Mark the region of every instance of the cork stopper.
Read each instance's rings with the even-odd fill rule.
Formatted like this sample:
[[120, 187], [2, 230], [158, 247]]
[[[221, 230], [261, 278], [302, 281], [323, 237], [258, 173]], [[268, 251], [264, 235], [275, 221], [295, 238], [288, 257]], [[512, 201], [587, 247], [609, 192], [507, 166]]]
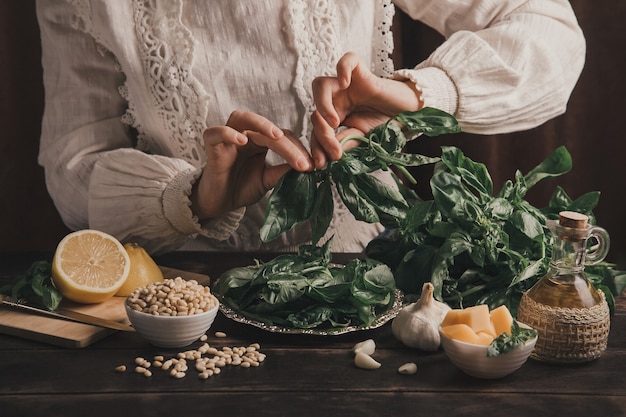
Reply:
[[582, 214], [577, 212], [569, 211], [561, 211], [559, 214], [559, 225], [565, 228], [560, 233], [562, 239], [572, 241], [582, 241], [588, 238], [588, 216]]
[[588, 221], [588, 216], [577, 212], [569, 211], [561, 211], [559, 214], [559, 225], [570, 228], [583, 229], [587, 227]]

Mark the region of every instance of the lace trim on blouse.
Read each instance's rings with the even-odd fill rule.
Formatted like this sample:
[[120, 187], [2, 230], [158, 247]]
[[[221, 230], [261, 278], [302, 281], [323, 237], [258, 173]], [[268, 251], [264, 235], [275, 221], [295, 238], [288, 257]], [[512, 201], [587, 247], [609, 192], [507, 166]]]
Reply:
[[300, 136], [304, 138], [310, 133], [310, 123], [308, 115], [314, 111], [314, 105], [312, 93], [310, 86], [315, 77], [321, 75], [331, 75], [334, 70], [334, 65], [340, 57], [339, 52], [337, 36], [335, 29], [338, 23], [336, 5], [333, 1], [325, 0], [318, 0], [315, 7], [310, 7], [309, 1], [301, 0], [296, 0], [288, 2], [285, 19], [289, 29], [290, 38], [297, 55], [296, 70], [293, 85], [299, 100], [304, 107], [307, 117], [303, 117], [303, 124]]
[[372, 70], [376, 75], [387, 78], [392, 76], [394, 69], [393, 61], [391, 57], [394, 47], [393, 34], [391, 28], [395, 11], [395, 7], [391, 0], [376, 0], [378, 5], [375, 15], [375, 30], [373, 40], [373, 55]]
[[[150, 75], [153, 81], [149, 87], [156, 104], [157, 111], [167, 131], [172, 133], [171, 138], [176, 141], [175, 146], [169, 150], [175, 155], [196, 164], [204, 162], [202, 136], [208, 111], [208, 102], [202, 86], [191, 73], [195, 43], [191, 33], [182, 23], [182, 2], [169, 0], [138, 0], [133, 3], [135, 25], [138, 38], [141, 42], [143, 64], [145, 68], [145, 73]], [[140, 149], [149, 150], [154, 144], [146, 134], [140, 136], [138, 145]], [[127, 120], [133, 121], [132, 106], [128, 112], [129, 116]], [[141, 129], [135, 123], [135, 127]]]
[[[141, 56], [146, 74], [151, 77], [150, 90], [163, 126], [176, 144], [168, 149], [170, 154], [184, 159], [198, 167], [206, 159], [203, 150], [202, 136], [208, 111], [208, 101], [201, 85], [191, 74], [195, 44], [191, 33], [182, 23], [182, 1], [164, 0], [134, 0], [133, 11], [137, 38], [140, 42]], [[138, 131], [138, 149], [148, 152], [155, 152], [161, 148], [141, 123], [134, 103], [129, 94], [129, 89], [126, 84], [119, 87], [119, 92], [128, 103], [128, 108], [121, 120]], [[90, 4], [89, 0], [67, 0], [77, 9], [73, 24], [75, 28], [90, 34], [99, 45], [99, 49], [110, 49], [94, 29]]]
[[[339, 46], [337, 30], [342, 24], [338, 20], [337, 4], [330, 0], [318, 0], [313, 8], [307, 0], [294, 0], [287, 3], [285, 20], [289, 28], [290, 39], [297, 54], [297, 63], [293, 86], [300, 101], [306, 112], [303, 122], [301, 137], [306, 137], [310, 131], [309, 115], [314, 111], [314, 105], [312, 92], [310, 87], [314, 78], [320, 75], [332, 75], [335, 71], [335, 65], [343, 52]], [[375, 31], [373, 37], [372, 64], [372, 71], [377, 75], [388, 78], [393, 75], [393, 62], [390, 56], [394, 48], [391, 27], [395, 10], [391, 0], [375, 0], [377, 4], [374, 15]]]

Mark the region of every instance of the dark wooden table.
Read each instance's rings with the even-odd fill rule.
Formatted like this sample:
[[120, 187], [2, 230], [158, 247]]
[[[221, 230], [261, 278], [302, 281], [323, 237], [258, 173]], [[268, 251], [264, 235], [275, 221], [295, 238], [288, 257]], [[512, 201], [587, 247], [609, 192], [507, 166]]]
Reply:
[[[622, 295], [612, 322], [608, 349], [599, 360], [580, 365], [551, 365], [530, 360], [514, 374], [499, 380], [482, 380], [466, 376], [449, 362], [444, 352], [424, 353], [404, 347], [393, 337], [389, 323], [378, 329], [335, 336], [316, 336], [276, 334], [230, 320], [220, 314], [209, 332], [209, 343], [215, 346], [245, 346], [257, 341], [268, 358], [258, 367], [245, 369], [233, 366], [224, 368], [221, 374], [202, 381], [192, 367], [183, 379], [175, 379], [157, 369], [151, 378], [132, 372], [134, 358], [139, 356], [151, 359], [154, 355], [174, 356], [182, 349], [170, 350], [153, 347], [133, 333], [118, 332], [83, 349], [66, 349], [0, 334], [0, 416], [231, 416], [495, 416], [592, 416], [605, 417], [626, 415], [626, 303]], [[177, 253], [156, 259], [162, 265], [217, 277], [227, 268], [249, 264], [254, 259], [271, 258], [266, 254], [215, 254]], [[34, 259], [50, 259], [50, 253], [22, 253], [18, 254], [0, 254], [0, 282], [23, 272]], [[375, 357], [383, 366], [376, 370], [365, 370], [354, 367], [351, 349], [355, 343], [370, 338], [377, 342]], [[418, 374], [408, 376], [397, 373], [398, 367], [407, 362], [416, 362]], [[124, 363], [132, 370], [123, 373], [116, 373], [113, 368]], [[337, 253], [335, 261], [344, 262], [354, 255]], [[214, 331], [225, 331], [227, 338], [215, 338]]]

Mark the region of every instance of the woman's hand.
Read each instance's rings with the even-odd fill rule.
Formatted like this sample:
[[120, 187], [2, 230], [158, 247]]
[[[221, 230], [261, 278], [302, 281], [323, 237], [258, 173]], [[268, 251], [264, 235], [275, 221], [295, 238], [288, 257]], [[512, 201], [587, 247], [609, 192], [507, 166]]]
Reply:
[[[311, 145], [311, 152], [316, 168], [324, 168], [328, 159], [335, 160], [341, 158], [342, 148], [338, 141], [350, 134], [363, 134], [401, 112], [408, 110], [418, 110], [422, 106], [419, 94], [413, 83], [380, 78], [375, 75], [363, 64], [355, 53], [349, 51], [337, 62], [337, 75], [333, 77], [316, 77], [312, 86], [316, 111], [312, 114], [313, 134]], [[335, 135], [335, 128], [344, 125], [347, 129]]]
[[[291, 132], [281, 130], [267, 119], [254, 113], [236, 110], [230, 116], [225, 126], [220, 126], [207, 128], [204, 133], [204, 140], [207, 157], [207, 163], [201, 176], [194, 188], [191, 198], [193, 211], [201, 219], [217, 217], [235, 209], [254, 203], [263, 197], [291, 167], [299, 171], [307, 171], [313, 168], [311, 158], [306, 149]], [[284, 158], [287, 163], [275, 166], [267, 166], [264, 159], [269, 148]]]

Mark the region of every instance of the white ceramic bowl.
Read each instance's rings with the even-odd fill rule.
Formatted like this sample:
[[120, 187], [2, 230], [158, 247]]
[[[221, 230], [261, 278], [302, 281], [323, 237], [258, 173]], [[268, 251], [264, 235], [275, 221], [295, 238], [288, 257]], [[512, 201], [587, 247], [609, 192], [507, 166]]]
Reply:
[[[517, 370], [526, 362], [532, 351], [537, 341], [537, 337], [527, 342], [523, 347], [519, 348], [500, 356], [492, 357], [487, 357], [487, 346], [483, 346], [472, 344], [449, 338], [440, 329], [441, 343], [446, 354], [452, 363], [468, 375], [479, 378], [490, 379], [501, 378], [510, 374]], [[520, 326], [528, 328], [529, 326], [519, 323]]]
[[185, 316], [176, 316], [154, 315], [137, 311], [131, 308], [125, 303], [126, 312], [129, 319], [138, 334], [146, 339], [152, 344], [158, 347], [169, 348], [177, 348], [187, 346], [200, 338], [211, 326], [218, 312], [219, 304], [217, 301], [215, 307], [208, 311], [202, 313]]

